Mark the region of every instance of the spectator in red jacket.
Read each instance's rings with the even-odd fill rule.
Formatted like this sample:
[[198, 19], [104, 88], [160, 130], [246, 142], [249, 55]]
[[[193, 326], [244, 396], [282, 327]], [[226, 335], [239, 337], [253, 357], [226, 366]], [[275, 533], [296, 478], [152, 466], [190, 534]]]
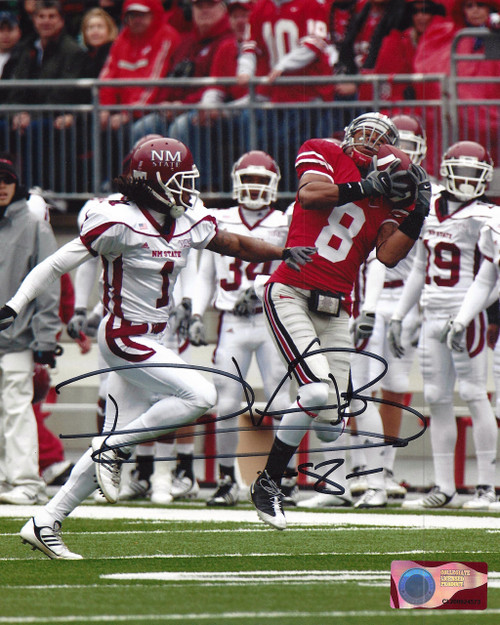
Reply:
[[[418, 47], [426, 31], [435, 20], [440, 20], [439, 16], [444, 17], [446, 11], [444, 5], [430, 0], [408, 0], [406, 5], [402, 23], [402, 29], [394, 28], [383, 41], [372, 73], [379, 74], [412, 74], [414, 70], [414, 62]], [[380, 96], [385, 100], [395, 101], [407, 99], [411, 100], [416, 98], [416, 93], [413, 84], [388, 82], [382, 86]]]
[[[181, 36], [165, 20], [166, 15], [161, 0], [125, 0], [122, 12], [123, 28], [113, 44], [106, 62], [99, 75], [100, 80], [110, 80], [157, 79], [165, 76], [170, 71], [173, 55], [181, 44]], [[112, 179], [114, 172], [118, 171], [124, 156], [130, 149], [134, 141], [130, 141], [130, 124], [143, 113], [139, 110], [122, 109], [121, 105], [135, 105], [139, 107], [149, 105], [159, 101], [159, 86], [134, 86], [125, 84], [121, 86], [105, 86], [100, 89], [99, 97], [101, 105], [112, 105], [117, 108], [102, 110], [100, 116], [103, 146], [102, 152], [110, 155], [102, 159], [108, 167], [103, 176], [104, 181]]]
[[[211, 76], [214, 57], [216, 52], [223, 41], [231, 38], [234, 42], [235, 37], [230, 25], [225, 2], [221, 0], [191, 0], [192, 8], [193, 29], [190, 33], [184, 36], [173, 57], [170, 71], [163, 74], [173, 77], [184, 78], [198, 78]], [[169, 125], [176, 113], [171, 110], [164, 112], [152, 113], [134, 124], [133, 135], [133, 142], [148, 134], [161, 134], [165, 136], [172, 136], [169, 129]], [[161, 93], [157, 101], [178, 105], [199, 103], [205, 89], [197, 86], [184, 86], [176, 88], [169, 88]], [[178, 109], [178, 113], [183, 113], [182, 109]]]
[[[482, 60], [485, 51], [483, 37], [472, 36], [461, 39], [456, 49], [457, 55], [478, 55], [478, 59], [462, 60], [457, 63], [456, 70], [458, 78], [477, 77], [485, 77], [484, 81], [472, 83], [459, 83], [457, 91], [459, 105], [456, 126], [458, 130], [458, 140], [470, 140], [478, 142], [488, 150], [497, 164], [500, 159], [500, 150], [495, 138], [498, 134], [500, 123], [500, 112], [497, 105], [475, 104], [474, 101], [500, 98], [500, 86], [496, 83], [488, 81], [487, 77], [498, 77], [500, 73], [500, 60]], [[500, 9], [500, 0], [487, 0], [487, 2], [477, 2], [473, 0], [455, 0], [450, 9], [450, 18], [446, 20], [437, 20], [430, 25], [420, 43], [415, 56], [414, 71], [420, 73], [443, 73], [450, 74], [452, 67], [451, 53], [453, 41], [458, 31], [469, 27], [476, 28], [489, 26], [491, 13], [498, 13]], [[426, 132], [436, 141], [440, 141], [440, 133], [439, 117], [434, 110], [428, 109], [425, 115], [426, 128], [432, 128], [432, 133]], [[421, 99], [439, 99], [443, 97], [438, 83], [426, 82], [416, 94]], [[429, 173], [436, 174], [439, 163], [438, 157], [430, 162], [428, 153], [427, 166]], [[439, 157], [445, 147], [438, 143], [436, 149], [430, 151]]]
[[[125, 25], [113, 44], [106, 62], [98, 78], [102, 80], [120, 79], [124, 80], [137, 79], [155, 79], [163, 77], [170, 71], [173, 53], [179, 48], [181, 42], [179, 34], [170, 26], [165, 23], [165, 12], [160, 0], [125, 0], [123, 7], [123, 21]], [[116, 86], [108, 86], [100, 88], [100, 105], [146, 105], [158, 101], [158, 87], [124, 85], [124, 87]], [[101, 123], [103, 127], [109, 126], [115, 130], [132, 119], [134, 113], [125, 110], [114, 112], [107, 110], [101, 112]]]

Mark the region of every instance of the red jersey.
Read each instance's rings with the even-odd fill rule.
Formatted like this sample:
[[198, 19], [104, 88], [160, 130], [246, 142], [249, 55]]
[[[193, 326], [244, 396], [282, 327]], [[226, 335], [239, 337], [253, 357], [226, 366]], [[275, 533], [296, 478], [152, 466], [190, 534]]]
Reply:
[[[328, 15], [325, 0], [291, 0], [278, 5], [272, 0], [257, 0], [250, 16], [250, 38], [242, 45], [242, 53], [253, 53], [258, 58], [263, 56], [267, 65], [267, 73], [272, 70], [281, 59], [299, 45], [303, 45], [313, 50], [316, 55], [315, 60], [304, 68], [294, 71], [288, 71], [282, 76], [328, 76], [333, 73], [328, 61], [326, 40], [328, 31], [327, 26]], [[306, 88], [302, 85], [290, 85], [286, 86], [273, 86], [270, 90], [271, 100], [275, 102], [308, 101], [315, 99], [329, 100], [333, 99], [333, 87], [326, 85], [310, 85]]]
[[[374, 247], [379, 229], [384, 222], [392, 222], [399, 225], [404, 218], [399, 212], [394, 211], [392, 205], [384, 197], [374, 199], [366, 199], [323, 210], [305, 210], [296, 200], [287, 240], [286, 247], [301, 246], [317, 246], [318, 252], [312, 258], [311, 262], [302, 267], [300, 272], [295, 271], [282, 262], [270, 278], [270, 282], [279, 282], [305, 289], [314, 289], [343, 294], [346, 303], [351, 304], [351, 293], [359, 268]], [[332, 139], [310, 139], [301, 146], [295, 164], [299, 178], [306, 173], [320, 174], [333, 183], [338, 184], [361, 180], [360, 172], [354, 163]]]

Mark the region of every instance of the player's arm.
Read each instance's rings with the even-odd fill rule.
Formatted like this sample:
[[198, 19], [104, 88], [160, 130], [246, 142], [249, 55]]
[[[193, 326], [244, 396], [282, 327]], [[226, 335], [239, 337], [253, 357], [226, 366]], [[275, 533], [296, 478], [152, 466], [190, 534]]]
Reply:
[[285, 248], [277, 246], [256, 238], [241, 235], [223, 230], [219, 230], [215, 236], [206, 247], [208, 249], [219, 254], [231, 256], [252, 262], [262, 262], [276, 260], [282, 260], [294, 269], [298, 270], [308, 262], [311, 262], [311, 255], [316, 252], [316, 248], [312, 247], [303, 247]]
[[373, 198], [384, 196], [389, 197], [392, 189], [392, 169], [399, 165], [399, 158], [395, 160], [384, 172], [374, 169], [368, 173], [365, 180], [336, 184], [329, 175], [310, 172], [305, 172], [300, 178], [297, 197], [302, 207], [306, 210], [321, 210], [326, 209], [330, 210], [334, 207], [361, 200], [368, 197]]
[[415, 243], [414, 239], [405, 234], [399, 229], [397, 224], [390, 222], [385, 222], [380, 229], [377, 238], [376, 247], [378, 260], [388, 267], [393, 267], [401, 260], [405, 258]]
[[[15, 317], [27, 304], [45, 291], [48, 285], [60, 279], [63, 274], [68, 272], [75, 268], [82, 263], [91, 258], [91, 254], [78, 237], [62, 247], [32, 269], [23, 281], [15, 294], [0, 310], [0, 318], [4, 319], [8, 318], [2, 312], [7, 308], [12, 318], [12, 322]], [[1, 329], [8, 327], [4, 325]]]
[[377, 250], [377, 258], [388, 267], [393, 267], [406, 256], [418, 239], [426, 217], [429, 212], [431, 197], [431, 183], [424, 169], [412, 164], [408, 170], [414, 180], [417, 191], [414, 208], [399, 226], [390, 222], [384, 223], [379, 230], [376, 246]]

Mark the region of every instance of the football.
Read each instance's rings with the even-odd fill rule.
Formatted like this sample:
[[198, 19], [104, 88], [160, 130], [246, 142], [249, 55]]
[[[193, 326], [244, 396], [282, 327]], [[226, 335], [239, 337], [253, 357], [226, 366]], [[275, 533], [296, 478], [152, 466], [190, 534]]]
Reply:
[[[402, 172], [407, 171], [411, 164], [409, 156], [399, 148], [388, 144], [383, 144], [380, 148], [377, 155], [377, 169], [384, 170], [396, 159], [400, 159], [400, 163], [394, 172]], [[410, 176], [403, 176], [399, 181], [407, 184], [407, 190], [403, 198], [399, 197], [389, 198], [392, 203], [398, 208], [407, 208], [415, 202], [416, 188], [414, 181]]]

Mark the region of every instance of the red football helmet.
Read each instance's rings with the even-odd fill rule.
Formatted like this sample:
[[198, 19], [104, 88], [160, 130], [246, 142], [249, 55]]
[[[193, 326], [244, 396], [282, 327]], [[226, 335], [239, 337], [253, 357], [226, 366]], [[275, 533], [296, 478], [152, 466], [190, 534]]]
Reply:
[[451, 146], [444, 154], [441, 162], [440, 171], [446, 190], [460, 201], [465, 202], [483, 195], [487, 188], [487, 184], [493, 179], [493, 161], [487, 150], [478, 143], [471, 141], [459, 141]]
[[416, 116], [411, 115], [401, 114], [393, 117], [392, 120], [399, 132], [400, 138], [398, 147], [406, 153], [414, 164], [420, 165], [424, 158], [427, 152], [426, 134], [420, 121]]
[[399, 140], [399, 134], [397, 128], [389, 117], [377, 112], [371, 112], [363, 114], [356, 118], [345, 128], [344, 139], [342, 143], [342, 147], [345, 153], [350, 156], [358, 167], [366, 169], [371, 163], [373, 156], [377, 154], [380, 145], [385, 144], [397, 145]]
[[239, 204], [251, 210], [258, 210], [269, 205], [277, 199], [278, 184], [281, 177], [278, 164], [270, 155], [263, 151], [253, 150], [242, 155], [235, 163], [232, 170], [233, 190], [233, 199], [237, 199]]
[[35, 404], [41, 402], [47, 397], [51, 384], [51, 380], [49, 367], [46, 365], [36, 363], [34, 364], [33, 381], [33, 396], [32, 403]]
[[[155, 198], [161, 203], [167, 206], [172, 217], [177, 218], [189, 208], [193, 207], [199, 195], [195, 187], [195, 180], [200, 176], [189, 149], [178, 139], [163, 138], [144, 141], [135, 149], [132, 155], [130, 167], [132, 177], [136, 180], [144, 181], [151, 189]], [[170, 210], [173, 203], [174, 209]]]
[[151, 140], [157, 139], [161, 139], [163, 135], [151, 133], [153, 134], [148, 134], [138, 139], [135, 143], [131, 150], [124, 158], [122, 162], [122, 174], [127, 177], [130, 173], [130, 165], [133, 153], [142, 143]]

